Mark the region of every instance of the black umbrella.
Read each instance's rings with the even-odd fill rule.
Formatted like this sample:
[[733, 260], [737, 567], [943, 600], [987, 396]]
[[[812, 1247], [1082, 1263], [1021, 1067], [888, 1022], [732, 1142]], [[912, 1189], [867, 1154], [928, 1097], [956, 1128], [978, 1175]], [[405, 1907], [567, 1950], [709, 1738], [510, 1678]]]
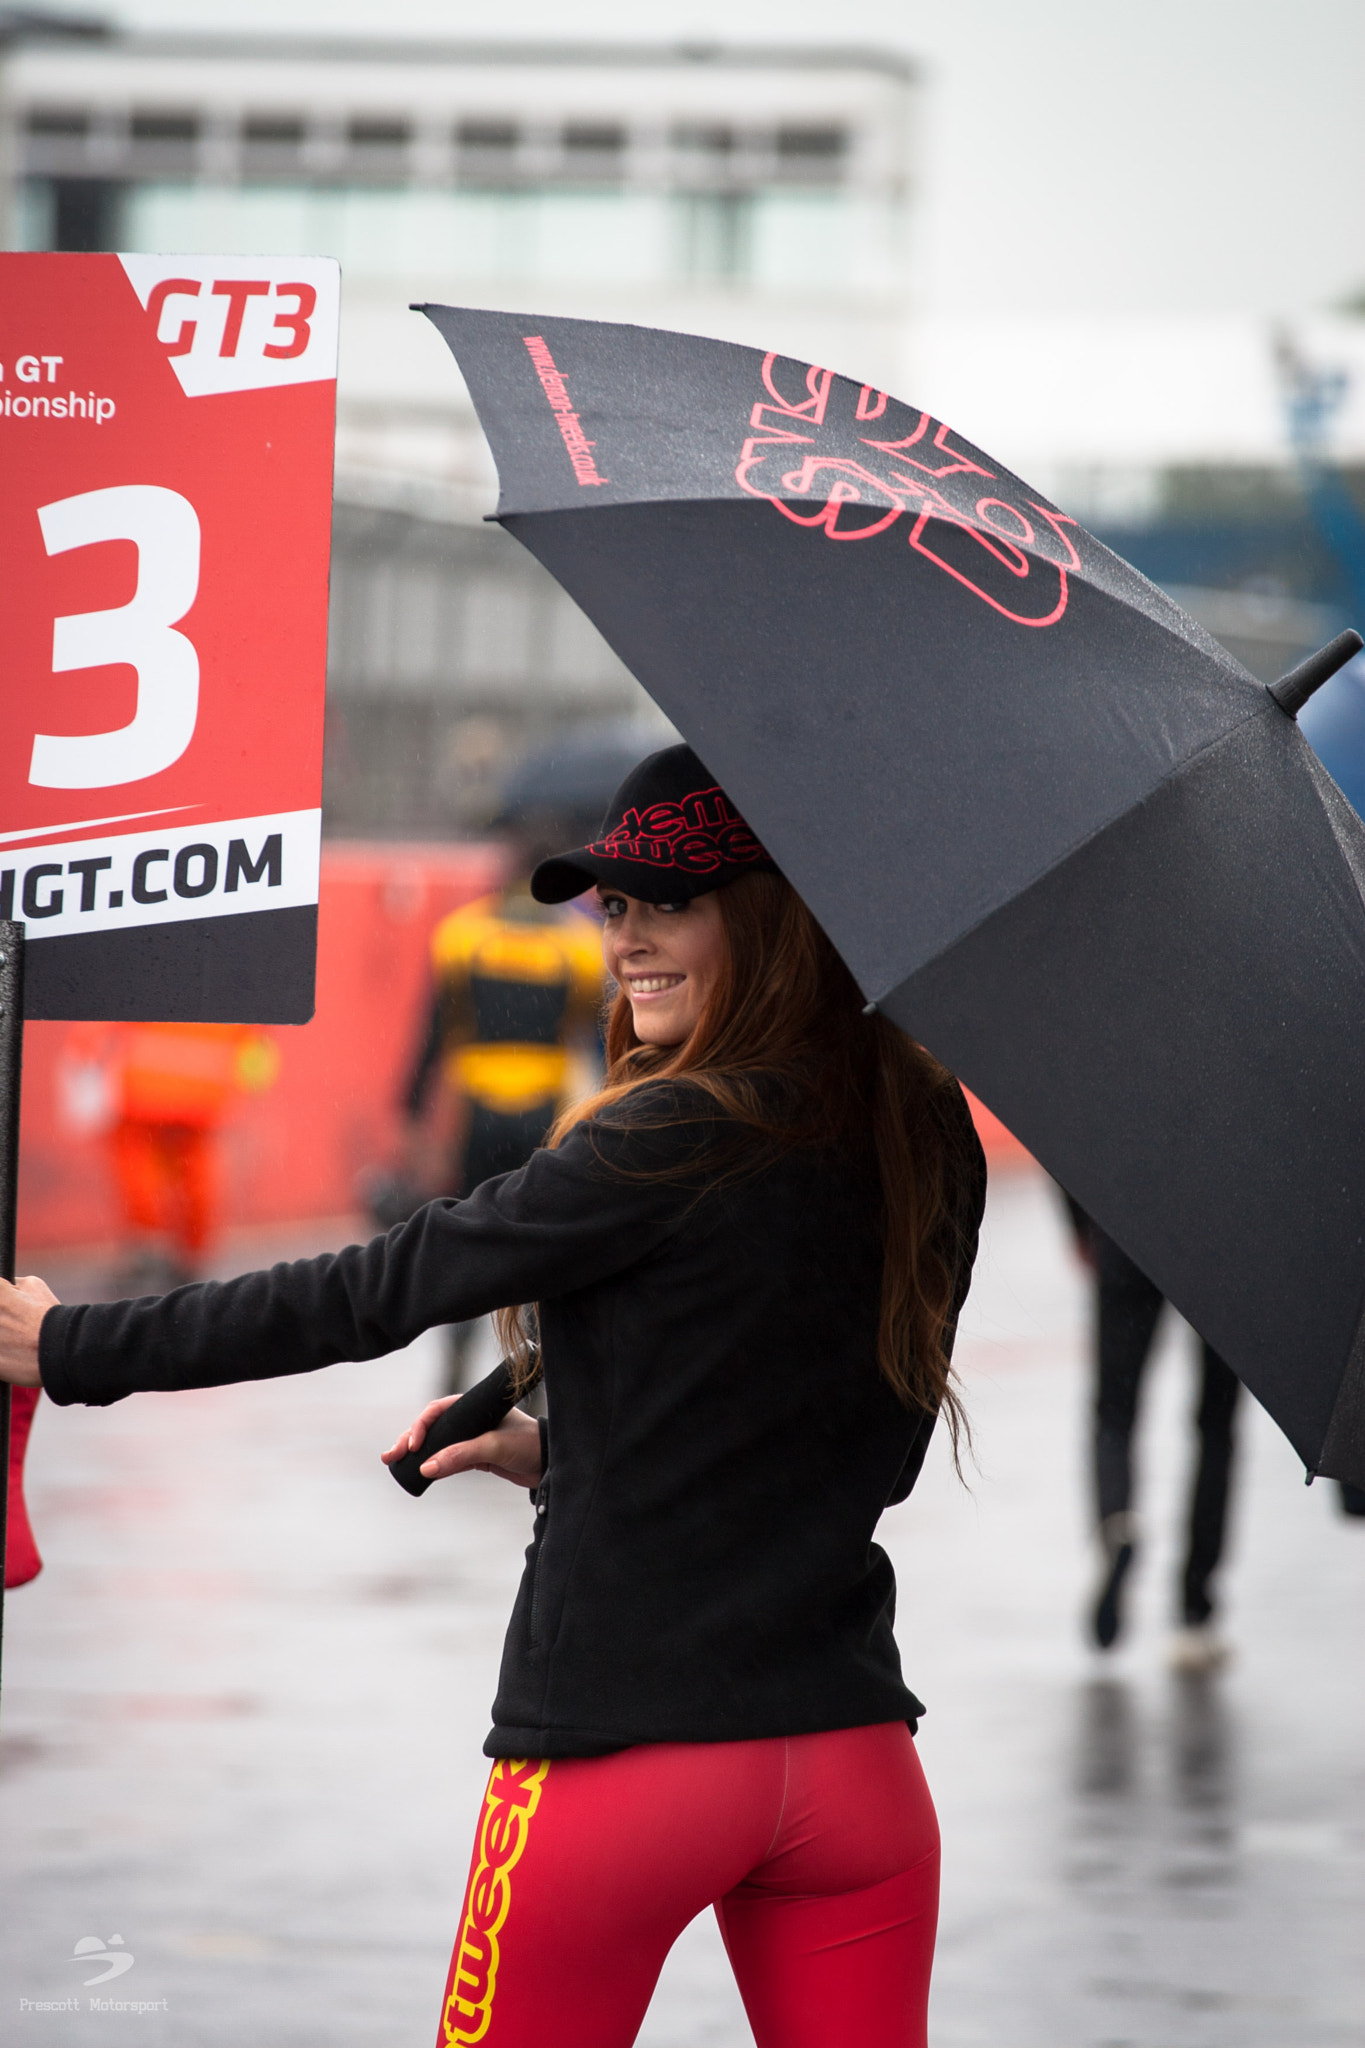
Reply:
[[462, 369], [500, 469], [500, 521], [553, 572], [728, 789], [839, 948], [868, 997], [959, 1073], [1235, 1367], [1315, 1471], [1365, 1481], [1365, 831], [1279, 702], [1171, 600], [1009, 472], [924, 412], [818, 368], [728, 344], [625, 326], [428, 307]]

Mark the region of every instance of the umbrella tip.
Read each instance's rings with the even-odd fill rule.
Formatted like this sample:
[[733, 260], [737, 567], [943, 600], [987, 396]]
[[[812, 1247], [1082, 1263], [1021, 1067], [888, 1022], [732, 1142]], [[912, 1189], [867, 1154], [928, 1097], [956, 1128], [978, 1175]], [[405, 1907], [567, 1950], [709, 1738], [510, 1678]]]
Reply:
[[878, 1008], [878, 1004], [874, 1001], [866, 1004], [863, 1008], [861, 1014], [865, 1017], [869, 1017], [877, 1014]]
[[1290, 671], [1272, 686], [1267, 686], [1268, 693], [1287, 715], [1294, 719], [1315, 691], [1365, 647], [1365, 640], [1355, 629], [1347, 629]]

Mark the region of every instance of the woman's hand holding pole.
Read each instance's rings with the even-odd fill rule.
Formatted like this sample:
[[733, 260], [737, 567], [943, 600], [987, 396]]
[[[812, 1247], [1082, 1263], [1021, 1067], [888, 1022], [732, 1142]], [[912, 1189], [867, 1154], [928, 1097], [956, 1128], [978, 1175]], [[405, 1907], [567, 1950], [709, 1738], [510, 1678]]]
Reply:
[[[514, 1407], [497, 1428], [439, 1450], [419, 1468], [426, 1478], [437, 1479], [468, 1471], [484, 1471], [529, 1489], [537, 1486], [542, 1475], [540, 1430], [537, 1419]], [[430, 1403], [382, 1457], [387, 1466], [419, 1449], [432, 1422], [461, 1396], [449, 1396]]]
[[49, 1308], [57, 1304], [57, 1298], [42, 1280], [34, 1276], [22, 1276], [15, 1284], [0, 1279], [0, 1382], [19, 1386], [36, 1387], [41, 1385], [39, 1366], [39, 1332], [43, 1318]]

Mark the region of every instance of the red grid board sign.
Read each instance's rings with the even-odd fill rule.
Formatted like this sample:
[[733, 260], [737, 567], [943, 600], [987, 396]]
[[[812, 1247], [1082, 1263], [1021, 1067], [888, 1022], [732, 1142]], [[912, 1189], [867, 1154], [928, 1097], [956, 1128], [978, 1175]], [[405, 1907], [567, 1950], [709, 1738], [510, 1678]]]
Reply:
[[4, 670], [0, 694], [0, 916], [22, 918], [28, 935], [26, 1012], [30, 1017], [305, 1022], [313, 1011], [339, 278], [336, 264], [315, 258], [0, 254], [0, 547], [5, 565]]

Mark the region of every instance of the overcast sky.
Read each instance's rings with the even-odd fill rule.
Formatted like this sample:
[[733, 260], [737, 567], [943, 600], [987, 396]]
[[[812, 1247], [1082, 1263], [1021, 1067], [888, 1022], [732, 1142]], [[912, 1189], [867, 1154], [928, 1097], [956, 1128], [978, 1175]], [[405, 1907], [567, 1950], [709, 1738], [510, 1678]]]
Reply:
[[1047, 0], [866, 0], [836, 8], [824, 0], [581, 0], [519, 0], [515, 9], [493, 10], [479, 0], [115, 0], [109, 11], [126, 24], [485, 37], [705, 39], [775, 42], [847, 40], [896, 46], [922, 58], [926, 76], [917, 267], [925, 310], [1303, 312], [1365, 288], [1365, 7], [1361, 0]]

